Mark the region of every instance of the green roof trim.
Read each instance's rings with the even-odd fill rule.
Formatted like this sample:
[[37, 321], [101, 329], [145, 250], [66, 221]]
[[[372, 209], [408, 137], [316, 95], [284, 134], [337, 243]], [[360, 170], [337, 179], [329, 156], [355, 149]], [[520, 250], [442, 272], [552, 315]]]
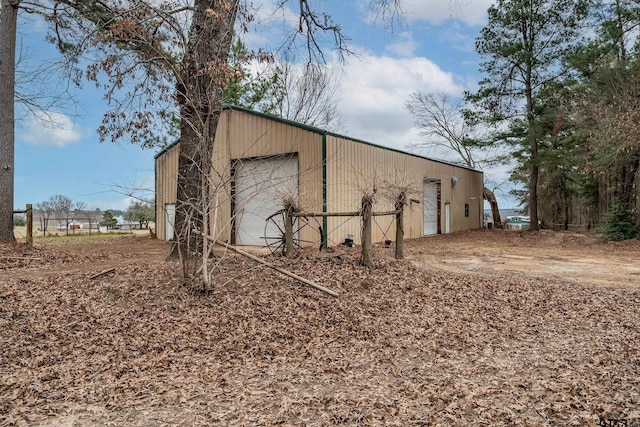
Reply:
[[[234, 110], [275, 121], [280, 123], [287, 124], [305, 130], [323, 135], [325, 139], [327, 135], [348, 140], [370, 146], [393, 152], [448, 165], [477, 172], [483, 171], [466, 166], [438, 159], [428, 157], [384, 146], [347, 136], [328, 131], [320, 128], [311, 126], [273, 115], [253, 110], [239, 106], [224, 104], [222, 110]], [[153, 157], [155, 160], [178, 143], [179, 139], [166, 147]]]
[[179, 143], [179, 139], [178, 139], [164, 148], [156, 154], [154, 156], [154, 160], [155, 160], [169, 150]]

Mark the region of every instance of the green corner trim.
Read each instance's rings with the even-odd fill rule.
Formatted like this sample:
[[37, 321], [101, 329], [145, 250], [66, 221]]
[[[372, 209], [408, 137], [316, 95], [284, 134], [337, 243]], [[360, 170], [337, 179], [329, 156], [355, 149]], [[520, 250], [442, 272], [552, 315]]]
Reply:
[[[322, 192], [323, 208], [323, 212], [327, 212], [327, 145], [327, 134], [325, 131], [322, 135]], [[323, 217], [322, 221], [322, 225], [324, 237], [322, 244], [323, 248], [327, 250], [328, 244], [328, 221], [327, 217]]]
[[157, 199], [158, 197], [157, 193], [158, 189], [158, 184], [157, 163], [157, 158], [154, 158], [154, 222], [156, 237], [157, 239], [158, 225], [157, 219], [158, 211]]

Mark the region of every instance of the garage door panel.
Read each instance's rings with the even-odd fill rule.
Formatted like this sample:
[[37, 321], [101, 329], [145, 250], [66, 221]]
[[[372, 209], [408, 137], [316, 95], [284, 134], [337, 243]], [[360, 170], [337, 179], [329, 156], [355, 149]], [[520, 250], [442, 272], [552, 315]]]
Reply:
[[423, 210], [424, 218], [423, 216], [424, 234], [425, 236], [438, 234], [438, 183], [435, 181], [424, 181], [424, 199]]
[[[241, 160], [236, 165], [234, 178], [235, 183], [236, 243], [242, 245], [248, 245], [265, 246], [265, 226], [267, 218], [283, 208], [283, 200], [289, 197], [297, 198], [298, 192], [298, 159], [296, 155], [264, 159]], [[278, 236], [281, 232], [275, 224], [266, 230], [268, 235]], [[283, 224], [279, 224], [281, 229], [285, 228]]]

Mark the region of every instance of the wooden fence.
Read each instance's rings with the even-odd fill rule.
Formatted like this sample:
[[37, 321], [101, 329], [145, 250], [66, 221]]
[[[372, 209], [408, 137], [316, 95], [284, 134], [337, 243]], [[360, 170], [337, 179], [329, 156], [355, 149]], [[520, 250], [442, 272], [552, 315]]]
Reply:
[[26, 215], [26, 241], [27, 245], [32, 246], [33, 244], [33, 211], [32, 204], [26, 204], [26, 208], [23, 210], [14, 210], [13, 213], [24, 214]]
[[[368, 198], [363, 198], [362, 203], [362, 210], [355, 212], [336, 212], [332, 213], [326, 212], [319, 213], [307, 212], [295, 212], [291, 205], [285, 207], [285, 223], [284, 250], [285, 256], [291, 257], [294, 253], [294, 241], [293, 218], [296, 217], [361, 217], [363, 233], [362, 236], [362, 264], [370, 268], [373, 264], [372, 255], [372, 240], [371, 236], [372, 230], [372, 217], [379, 216], [395, 216], [396, 226], [396, 244], [395, 259], [404, 259], [404, 239], [403, 222], [404, 194], [396, 202], [396, 210], [392, 211], [378, 212], [373, 212], [371, 202]], [[327, 233], [325, 229], [323, 231], [321, 248], [326, 245]]]

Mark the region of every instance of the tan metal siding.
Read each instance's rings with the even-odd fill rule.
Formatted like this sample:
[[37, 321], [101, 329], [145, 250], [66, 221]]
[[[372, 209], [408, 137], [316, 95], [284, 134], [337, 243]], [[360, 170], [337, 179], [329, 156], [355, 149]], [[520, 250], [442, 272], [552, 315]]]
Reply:
[[[231, 172], [232, 160], [239, 159], [274, 156], [298, 153], [299, 169], [298, 185], [299, 189], [299, 204], [305, 211], [322, 212], [322, 135], [287, 124], [243, 112], [228, 109], [223, 111], [217, 130], [213, 156], [213, 175], [215, 179], [214, 185], [218, 187], [218, 208], [216, 230], [210, 230], [223, 240], [231, 241]], [[160, 224], [160, 218], [164, 218], [164, 211], [163, 207], [165, 203], [175, 203], [179, 144], [162, 154], [157, 160], [157, 186], [158, 238], [164, 238], [164, 224]], [[304, 229], [299, 238], [305, 240], [319, 241], [320, 237], [318, 230]], [[214, 209], [212, 209], [210, 217], [213, 224]]]
[[174, 145], [155, 160], [156, 164], [156, 234], [158, 238], [164, 240], [165, 236], [165, 211], [164, 206], [168, 203], [175, 203], [177, 191], [177, 177], [178, 163], [179, 145]]
[[[408, 197], [418, 202], [410, 202], [405, 208], [405, 238], [421, 238], [423, 231], [423, 183], [425, 179], [436, 179], [441, 181], [441, 208], [446, 202], [451, 204], [451, 232], [481, 227], [482, 208], [482, 173], [402, 153], [331, 135], [326, 136], [327, 183], [327, 211], [332, 212], [358, 211], [363, 189], [370, 191], [376, 187], [374, 211], [393, 210], [393, 203], [388, 191], [393, 185], [408, 186], [414, 191]], [[298, 153], [300, 175], [298, 178], [300, 205], [304, 211], [322, 212], [322, 134], [260, 116], [227, 108], [222, 114], [216, 136], [213, 159], [214, 174], [221, 189], [218, 196], [217, 235], [224, 240], [231, 239], [231, 167], [233, 159], [264, 157]], [[164, 203], [175, 203], [179, 146], [174, 146], [156, 160], [157, 174], [157, 186], [158, 238], [164, 238]], [[360, 218], [328, 218], [329, 245], [342, 243], [347, 234], [351, 234], [360, 243]], [[376, 217], [373, 229], [373, 242], [395, 238], [395, 225], [392, 217]], [[308, 228], [300, 238], [304, 240], [319, 241], [319, 232]], [[464, 203], [469, 203], [470, 217], [464, 217]], [[453, 187], [450, 178], [455, 175], [461, 179]], [[444, 230], [444, 211], [441, 217], [441, 229]]]
[[[156, 234], [159, 239], [164, 239], [165, 235], [165, 204], [176, 203], [179, 149], [179, 144], [175, 144], [156, 159], [156, 206], [157, 230]], [[228, 170], [220, 166], [229, 164], [228, 160], [219, 158], [226, 155], [226, 135], [228, 111], [223, 111], [218, 125], [213, 158], [214, 180], [213, 185], [221, 187], [218, 199], [221, 213], [225, 208], [229, 206], [228, 197], [228, 175]], [[226, 229], [229, 219], [229, 214], [224, 215], [219, 213], [216, 230], [212, 227], [211, 232], [221, 236], [220, 231], [229, 233]], [[213, 205], [216, 203], [213, 199], [210, 218], [212, 223], [215, 216]]]
[[[334, 212], [359, 210], [363, 190], [370, 192], [376, 187], [374, 211], [385, 211], [393, 209], [394, 186], [407, 187], [411, 189], [410, 199], [420, 200], [420, 203], [410, 202], [405, 209], [405, 238], [420, 238], [423, 233], [423, 183], [425, 179], [441, 180], [441, 208], [446, 203], [451, 203], [451, 232], [481, 227], [479, 206], [482, 206], [482, 199], [478, 202], [477, 197], [482, 195], [482, 173], [451, 165], [376, 147], [344, 138], [327, 136], [327, 195], [328, 211]], [[358, 243], [360, 241], [361, 227], [357, 218], [345, 222], [345, 218], [329, 218], [330, 243], [341, 243], [348, 234], [352, 234]], [[386, 239], [395, 240], [395, 225], [391, 216], [387, 217], [376, 217], [372, 232], [373, 242], [380, 242]], [[470, 217], [464, 218], [464, 203], [470, 203]], [[460, 178], [459, 182], [452, 188], [451, 179], [454, 175]], [[444, 212], [441, 217], [441, 229], [444, 230]]]
[[[284, 123], [240, 111], [226, 110], [229, 123], [227, 134], [227, 152], [231, 156], [226, 158], [229, 163], [234, 159], [276, 156], [297, 153], [299, 170], [298, 183], [299, 205], [304, 211], [317, 212], [322, 212], [322, 135]], [[302, 231], [299, 239], [313, 241], [320, 241], [319, 231], [308, 228]], [[229, 219], [231, 208], [229, 203], [228, 209], [223, 210]], [[224, 155], [217, 158], [223, 159]], [[231, 238], [229, 229], [228, 237]]]
[[[230, 240], [231, 224], [230, 216], [231, 204], [230, 200], [231, 182], [231, 163], [229, 157], [230, 141], [229, 130], [230, 115], [231, 111], [227, 110], [223, 110], [217, 128], [212, 163], [213, 172], [211, 176], [213, 180], [212, 184], [213, 192], [210, 213], [210, 222], [212, 225], [209, 233], [218, 239], [229, 242]], [[214, 225], [215, 218], [217, 220]]]

